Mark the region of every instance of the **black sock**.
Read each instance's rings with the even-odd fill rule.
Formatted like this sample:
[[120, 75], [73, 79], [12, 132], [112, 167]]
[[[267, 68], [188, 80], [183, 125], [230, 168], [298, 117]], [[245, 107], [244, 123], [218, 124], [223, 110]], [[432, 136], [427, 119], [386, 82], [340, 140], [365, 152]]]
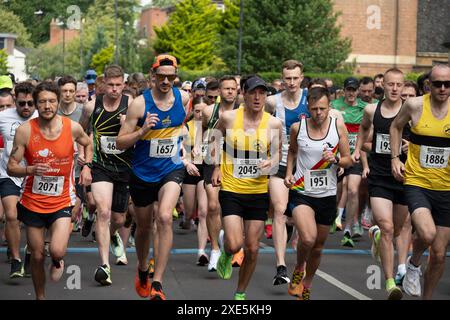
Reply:
[[162, 287], [161, 283], [157, 281], [153, 281], [152, 283], [152, 287], [156, 290], [158, 291], [162, 291]]
[[147, 269], [146, 271], [142, 271], [139, 269], [138, 268], [138, 273], [140, 282], [143, 284], [147, 282], [149, 270]]
[[62, 260], [58, 260], [58, 261], [52, 259], [53, 266], [57, 269], [59, 269], [61, 266], [60, 261]]

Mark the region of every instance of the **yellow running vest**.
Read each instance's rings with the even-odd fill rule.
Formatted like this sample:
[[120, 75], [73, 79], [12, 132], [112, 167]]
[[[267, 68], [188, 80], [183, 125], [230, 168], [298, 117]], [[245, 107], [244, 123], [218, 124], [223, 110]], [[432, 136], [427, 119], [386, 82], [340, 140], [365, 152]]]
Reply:
[[252, 132], [245, 132], [244, 127], [244, 108], [239, 108], [236, 113], [236, 117], [233, 125], [232, 130], [227, 130], [222, 157], [221, 169], [222, 175], [222, 190], [242, 194], [260, 194], [268, 192], [268, 175], [262, 175], [257, 166], [263, 160], [268, 158], [270, 153], [270, 145], [268, 129], [269, 114], [265, 112], [264, 113], [258, 128]]
[[423, 95], [423, 112], [417, 124], [411, 128], [411, 140], [409, 144], [408, 156], [405, 167], [405, 184], [416, 186], [431, 190], [440, 191], [450, 191], [450, 165], [449, 161], [450, 147], [450, 109], [445, 117], [441, 120], [436, 119], [431, 112], [430, 94]]

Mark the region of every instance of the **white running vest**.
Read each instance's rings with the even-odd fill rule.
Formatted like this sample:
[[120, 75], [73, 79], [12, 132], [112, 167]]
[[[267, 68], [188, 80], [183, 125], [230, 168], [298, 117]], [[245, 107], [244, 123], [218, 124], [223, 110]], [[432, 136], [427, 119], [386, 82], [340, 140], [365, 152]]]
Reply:
[[306, 118], [301, 120], [299, 131], [297, 138], [298, 148], [296, 166], [296, 171], [294, 176], [296, 182], [291, 189], [304, 195], [319, 198], [336, 195], [337, 177], [337, 172], [338, 166], [332, 164], [323, 160], [322, 155], [324, 150], [324, 146], [335, 154], [338, 152], [339, 136], [336, 123], [336, 118], [328, 117], [331, 119], [327, 134], [324, 139], [317, 140], [309, 138]]

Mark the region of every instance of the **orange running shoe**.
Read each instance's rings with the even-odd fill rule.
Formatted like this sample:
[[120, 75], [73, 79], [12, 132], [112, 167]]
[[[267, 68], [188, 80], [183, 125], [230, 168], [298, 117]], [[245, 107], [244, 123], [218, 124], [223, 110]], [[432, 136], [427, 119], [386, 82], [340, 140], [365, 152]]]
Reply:
[[295, 269], [292, 276], [292, 280], [288, 287], [288, 293], [293, 296], [300, 297], [302, 296], [303, 288], [302, 280], [303, 280], [305, 273], [304, 271], [300, 271], [297, 269]]
[[138, 271], [135, 278], [135, 288], [138, 295], [143, 298], [148, 298], [150, 294], [150, 282], [148, 276], [146, 278], [146, 282], [143, 284], [140, 279], [139, 276], [139, 269]]
[[155, 259], [153, 258], [152, 257], [149, 261], [148, 266], [149, 274], [149, 278], [153, 278], [155, 269]]
[[241, 250], [235, 254], [233, 255], [232, 262], [232, 266], [235, 267], [240, 267], [243, 261], [244, 257], [244, 251], [242, 247]]
[[150, 293], [150, 300], [154, 301], [161, 300], [166, 300], [165, 294], [163, 292], [161, 283], [157, 281], [153, 281], [155, 282], [152, 282]]
[[303, 287], [303, 289], [302, 294], [296, 299], [299, 300], [310, 300], [311, 288], [307, 288]]

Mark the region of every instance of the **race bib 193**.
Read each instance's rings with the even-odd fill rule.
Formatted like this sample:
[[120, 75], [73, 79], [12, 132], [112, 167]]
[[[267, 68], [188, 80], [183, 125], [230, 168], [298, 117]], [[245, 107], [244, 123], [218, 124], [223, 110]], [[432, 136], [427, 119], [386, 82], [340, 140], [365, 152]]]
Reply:
[[258, 178], [261, 174], [261, 172], [257, 165], [262, 161], [259, 159], [236, 159], [234, 160], [233, 169], [233, 176], [236, 178]]
[[388, 134], [377, 133], [376, 138], [376, 147], [375, 152], [378, 154], [389, 154], [391, 153], [390, 142], [390, 135]]
[[318, 191], [323, 190], [330, 189], [331, 185], [331, 170], [329, 169], [322, 169], [320, 170], [307, 170], [305, 174], [305, 180], [304, 178], [305, 187], [305, 191]]
[[426, 168], [442, 169], [447, 167], [448, 165], [450, 150], [450, 148], [444, 148], [425, 146], [422, 145], [420, 148], [420, 163], [421, 167]]
[[160, 139], [153, 139], [151, 140], [150, 149], [150, 157], [161, 158], [169, 158], [174, 157], [177, 151], [177, 143], [178, 137], [172, 137], [174, 138]]
[[102, 152], [106, 154], [119, 154], [123, 153], [123, 151], [116, 148], [116, 142], [117, 136], [103, 136], [100, 138], [101, 150]]
[[51, 196], [61, 196], [64, 184], [64, 176], [34, 176], [33, 180], [32, 193], [37, 194]]

